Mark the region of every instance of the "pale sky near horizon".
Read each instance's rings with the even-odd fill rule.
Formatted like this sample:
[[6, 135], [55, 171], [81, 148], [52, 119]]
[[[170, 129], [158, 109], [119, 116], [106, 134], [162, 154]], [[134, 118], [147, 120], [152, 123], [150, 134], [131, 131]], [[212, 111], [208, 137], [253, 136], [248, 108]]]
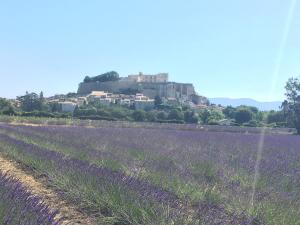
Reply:
[[199, 94], [209, 97], [251, 98], [262, 101], [284, 100], [284, 86], [289, 77], [300, 75], [300, 3], [295, 0], [214, 0], [210, 1], [194, 0], [128, 0], [124, 1], [82, 0], [50, 0], [46, 1], [32, 0], [23, 1], [12, 0], [8, 1], [0, 0], [0, 97], [10, 98], [23, 94], [27, 91], [43, 92], [48, 96], [58, 93], [76, 92], [79, 83], [87, 75], [92, 76], [113, 70], [117, 71], [121, 76], [141, 72], [153, 74], [161, 72], [168, 72], [171, 81], [193, 83]]

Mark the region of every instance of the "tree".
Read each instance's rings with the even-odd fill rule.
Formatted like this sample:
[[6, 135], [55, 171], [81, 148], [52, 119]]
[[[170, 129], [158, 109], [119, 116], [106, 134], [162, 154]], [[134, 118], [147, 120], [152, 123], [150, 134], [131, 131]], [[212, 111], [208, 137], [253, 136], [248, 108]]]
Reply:
[[84, 79], [84, 83], [92, 82], [91, 78], [88, 76], [87, 75]]
[[11, 115], [9, 116], [13, 115], [16, 115], [17, 114], [13, 106], [10, 105], [5, 107], [4, 108], [2, 112], [4, 115]]
[[77, 93], [71, 92], [70, 92], [66, 94], [66, 97], [69, 98], [73, 98], [77, 97]]
[[5, 107], [9, 107], [10, 106], [10, 102], [4, 98], [0, 98], [0, 110], [1, 110]]
[[171, 110], [168, 116], [168, 119], [171, 120], [183, 120], [184, 118], [184, 117], [183, 113], [176, 109], [172, 109], [174, 110]]
[[0, 114], [3, 113], [1, 114], [8, 115], [16, 115], [16, 113], [15, 109], [9, 101], [4, 98], [0, 98]]
[[184, 114], [184, 121], [187, 123], [198, 123], [199, 118], [198, 117], [193, 111], [186, 111]]
[[225, 116], [224, 115], [222, 112], [223, 111], [217, 110], [212, 110], [208, 119], [209, 120], [214, 120], [218, 121], [219, 120], [224, 119]]
[[146, 118], [146, 114], [144, 110], [135, 110], [132, 114], [132, 116], [135, 121], [140, 121], [138, 122], [145, 121]]
[[223, 109], [223, 114], [228, 118], [233, 119], [235, 118], [236, 108], [235, 108], [231, 106], [227, 106], [227, 107]]
[[156, 113], [153, 111], [149, 111], [146, 113], [146, 117], [147, 121], [151, 122], [155, 122], [157, 118], [156, 117]]
[[93, 77], [86, 76], [84, 79], [85, 84], [86, 83], [91, 82], [98, 82], [96, 81], [101, 82], [112, 81], [116, 81], [120, 79], [118, 73], [114, 71], [111, 71], [106, 73]]
[[62, 105], [56, 102], [52, 103], [49, 103], [49, 110], [52, 112], [62, 112]]
[[276, 111], [272, 110], [268, 113], [267, 118], [267, 123], [281, 123], [286, 122], [286, 118], [283, 111]]
[[44, 95], [42, 90], [39, 95], [40, 101], [43, 102], [44, 100]]
[[257, 114], [259, 111], [257, 107], [251, 106], [243, 106], [249, 109], [253, 114]]
[[211, 112], [207, 109], [205, 109], [200, 112], [200, 117], [203, 123], [206, 124], [208, 123], [209, 118], [211, 114]]
[[36, 110], [42, 110], [43, 101], [42, 103], [40, 96], [35, 93], [31, 93], [25, 92], [27, 93], [23, 96], [21, 96], [17, 97], [17, 100], [20, 101], [21, 105], [21, 109], [24, 111], [29, 112]]
[[235, 114], [235, 118], [236, 122], [240, 124], [250, 122], [248, 121], [252, 120], [253, 115], [252, 112], [252, 111], [247, 108], [239, 108]]
[[210, 111], [209, 110], [209, 114], [207, 119], [206, 120], [206, 124], [215, 125], [217, 125], [219, 120], [224, 119], [225, 117], [223, 113], [222, 112], [222, 111], [214, 109]]
[[168, 114], [166, 112], [162, 111], [161, 111], [157, 114], [156, 118], [157, 116], [157, 119], [162, 120], [166, 120], [168, 118]]
[[286, 91], [285, 96], [286, 94], [287, 99], [282, 103], [283, 110], [287, 116], [287, 118], [297, 130], [297, 133], [300, 134], [300, 77], [298, 78], [290, 78], [287, 82], [285, 87]]
[[156, 97], [155, 95], [155, 101], [154, 102], [155, 106], [158, 106], [162, 104], [163, 102], [162, 103], [162, 98], [161, 97], [157, 95]]

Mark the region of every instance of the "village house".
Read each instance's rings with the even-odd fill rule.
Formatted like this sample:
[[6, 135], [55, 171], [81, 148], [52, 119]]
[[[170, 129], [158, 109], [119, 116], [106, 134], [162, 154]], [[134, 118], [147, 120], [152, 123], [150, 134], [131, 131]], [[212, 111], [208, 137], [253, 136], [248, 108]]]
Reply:
[[109, 106], [110, 104], [115, 102], [112, 93], [108, 93], [103, 91], [92, 91], [87, 97], [88, 102], [96, 102], [102, 104], [106, 106]]
[[135, 97], [134, 104], [135, 109], [141, 109], [146, 110], [153, 109], [154, 107], [154, 99], [150, 99], [146, 96], [143, 95], [143, 94], [138, 93]]
[[87, 104], [87, 98], [85, 97], [78, 97], [77, 100], [77, 105], [80, 106], [85, 106], [83, 105]]

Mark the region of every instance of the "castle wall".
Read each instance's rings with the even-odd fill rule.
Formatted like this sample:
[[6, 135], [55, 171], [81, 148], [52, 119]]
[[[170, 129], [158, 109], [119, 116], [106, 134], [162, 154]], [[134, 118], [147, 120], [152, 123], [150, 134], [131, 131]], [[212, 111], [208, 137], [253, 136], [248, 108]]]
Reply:
[[86, 83], [80, 83], [78, 90], [78, 94], [83, 95], [89, 94], [93, 91], [103, 91], [115, 93], [128, 89], [136, 89], [140, 90], [146, 96], [150, 98], [155, 98], [157, 95], [161, 97], [172, 98], [179, 98], [188, 97], [193, 94], [195, 94], [194, 88], [192, 84], [186, 84], [171, 82], [135, 82], [127, 79], [123, 79], [119, 81], [96, 82]]
[[137, 82], [141, 82], [156, 83], [163, 83], [168, 82], [168, 74], [166, 73], [161, 73], [154, 75], [145, 75], [142, 73], [140, 73], [136, 75], [128, 75], [127, 79], [126, 77], [125, 79]]

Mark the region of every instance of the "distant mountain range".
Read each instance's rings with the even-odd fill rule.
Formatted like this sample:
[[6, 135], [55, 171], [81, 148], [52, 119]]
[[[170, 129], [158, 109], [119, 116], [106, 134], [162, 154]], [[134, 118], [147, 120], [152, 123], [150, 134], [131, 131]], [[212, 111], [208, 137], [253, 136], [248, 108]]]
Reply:
[[227, 106], [232, 105], [230, 106], [236, 107], [241, 105], [254, 106], [263, 111], [272, 110], [279, 110], [279, 106], [280, 107], [282, 102], [278, 101], [266, 102], [262, 102], [258, 101], [248, 98], [230, 99], [232, 98], [209, 98], [210, 102], [214, 104], [219, 104], [223, 106]]

